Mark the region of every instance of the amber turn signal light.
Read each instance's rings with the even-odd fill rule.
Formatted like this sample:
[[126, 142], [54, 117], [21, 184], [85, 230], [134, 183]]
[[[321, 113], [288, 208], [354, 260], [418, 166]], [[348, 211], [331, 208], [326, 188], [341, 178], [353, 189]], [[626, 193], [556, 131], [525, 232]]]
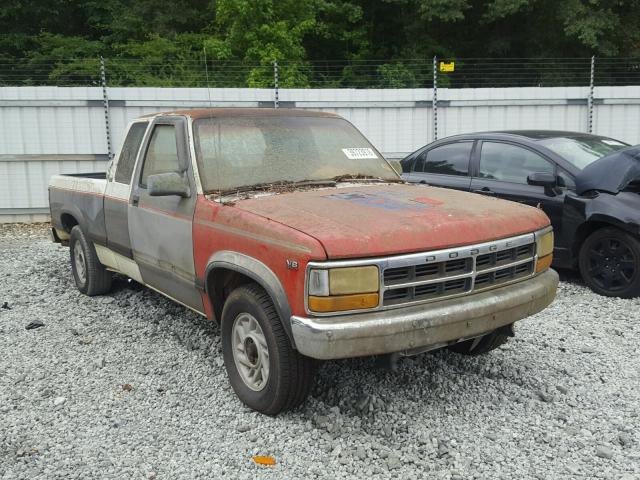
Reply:
[[550, 254], [538, 259], [536, 265], [536, 273], [539, 273], [550, 268], [552, 262], [553, 256], [554, 255]]
[[313, 296], [309, 296], [308, 301], [309, 310], [316, 312], [326, 312], [345, 311], [372, 308], [378, 306], [379, 298], [378, 293], [371, 293], [367, 294], [345, 295], [323, 297]]

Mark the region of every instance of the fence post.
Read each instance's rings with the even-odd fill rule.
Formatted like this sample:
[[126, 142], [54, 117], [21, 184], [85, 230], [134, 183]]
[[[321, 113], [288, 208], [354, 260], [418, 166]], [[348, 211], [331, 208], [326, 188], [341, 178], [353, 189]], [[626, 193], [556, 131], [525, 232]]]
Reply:
[[100, 77], [102, 89], [103, 97], [103, 105], [105, 120], [105, 127], [107, 146], [107, 151], [109, 160], [111, 160], [113, 156], [111, 140], [110, 116], [109, 113], [109, 102], [108, 98], [106, 78], [104, 58], [100, 55]]
[[433, 123], [433, 139], [436, 140], [438, 139], [438, 128], [437, 105], [437, 56], [433, 56], [433, 97], [432, 101]]
[[590, 73], [590, 86], [588, 100], [588, 133], [592, 134], [593, 130], [593, 116], [594, 94], [594, 85], [595, 63], [595, 56], [591, 56]]
[[279, 108], [279, 84], [278, 67], [278, 63], [277, 59], [273, 62], [274, 84], [274, 107], [275, 109]]

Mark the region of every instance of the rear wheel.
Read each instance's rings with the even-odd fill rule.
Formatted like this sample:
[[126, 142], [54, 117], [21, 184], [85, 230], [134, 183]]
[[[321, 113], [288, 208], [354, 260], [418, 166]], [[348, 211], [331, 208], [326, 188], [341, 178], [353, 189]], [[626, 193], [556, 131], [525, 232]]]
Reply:
[[510, 335], [501, 331], [497, 330], [483, 336], [453, 344], [448, 347], [451, 351], [461, 354], [472, 356], [484, 354], [489, 352], [497, 348], [506, 343]]
[[100, 295], [108, 292], [111, 288], [112, 276], [111, 272], [107, 271], [100, 262], [97, 256], [94, 245], [87, 240], [79, 226], [74, 226], [71, 232], [70, 239], [70, 253], [73, 276], [77, 287], [79, 291], [89, 296]]
[[598, 229], [587, 238], [580, 249], [579, 264], [581, 274], [586, 284], [594, 291], [602, 295], [629, 298], [640, 296], [640, 241], [626, 232], [613, 227]]
[[248, 284], [236, 288], [229, 296], [225, 302], [222, 314], [221, 336], [224, 361], [231, 385], [241, 401], [251, 408], [265, 414], [272, 415], [294, 408], [305, 400], [312, 386], [314, 373], [313, 360], [300, 354], [292, 347], [276, 310], [270, 297], [262, 288], [255, 284]]

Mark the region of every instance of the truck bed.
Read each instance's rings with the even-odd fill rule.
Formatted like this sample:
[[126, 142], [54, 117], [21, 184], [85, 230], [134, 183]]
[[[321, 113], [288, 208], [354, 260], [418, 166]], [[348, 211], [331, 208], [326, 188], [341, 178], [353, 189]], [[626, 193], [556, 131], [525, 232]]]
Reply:
[[92, 241], [97, 241], [104, 244], [106, 240], [106, 233], [104, 211], [104, 195], [107, 185], [106, 172], [96, 172], [94, 173], [62, 174], [53, 176], [49, 183], [49, 199], [52, 225], [57, 229], [69, 232], [75, 222], [79, 223]]

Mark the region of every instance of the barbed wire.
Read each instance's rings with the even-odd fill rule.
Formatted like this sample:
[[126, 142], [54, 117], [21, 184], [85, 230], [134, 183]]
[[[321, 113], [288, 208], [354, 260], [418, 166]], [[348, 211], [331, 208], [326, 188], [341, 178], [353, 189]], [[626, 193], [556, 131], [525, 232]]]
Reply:
[[[106, 58], [104, 62], [108, 87], [115, 87], [254, 87], [273, 88], [273, 65], [269, 62], [254, 62], [207, 60], [208, 80], [205, 70], [205, 59], [187, 52], [184, 58]], [[444, 58], [438, 59], [436, 75], [439, 88], [469, 88], [555, 86], [588, 86], [590, 82], [591, 58]], [[283, 88], [433, 88], [433, 59], [408, 58], [395, 60], [375, 59], [296, 61], [279, 60], [279, 86]], [[0, 57], [0, 86], [100, 86], [100, 60], [96, 58], [29, 58], [17, 59]], [[594, 85], [640, 85], [640, 58], [603, 58], [595, 58], [594, 73]]]

